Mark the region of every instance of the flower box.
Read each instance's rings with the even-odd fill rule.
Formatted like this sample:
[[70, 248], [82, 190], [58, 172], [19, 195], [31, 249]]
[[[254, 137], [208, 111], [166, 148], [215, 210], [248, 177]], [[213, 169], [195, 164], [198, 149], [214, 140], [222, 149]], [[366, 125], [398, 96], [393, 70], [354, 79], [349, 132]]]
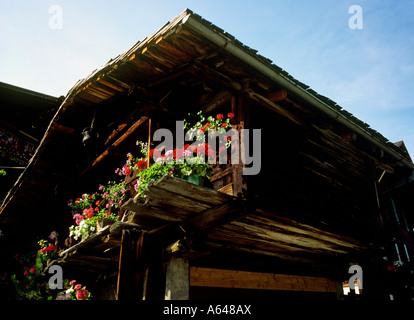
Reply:
[[105, 227], [109, 225], [111, 225], [115, 223], [115, 221], [111, 219], [109, 219], [103, 218], [105, 219], [101, 219], [96, 222], [96, 230], [97, 234], [99, 232]]
[[181, 179], [197, 185], [200, 186], [205, 186], [206, 182], [206, 178], [197, 174], [190, 174], [192, 175], [184, 176], [180, 176], [179, 178]]

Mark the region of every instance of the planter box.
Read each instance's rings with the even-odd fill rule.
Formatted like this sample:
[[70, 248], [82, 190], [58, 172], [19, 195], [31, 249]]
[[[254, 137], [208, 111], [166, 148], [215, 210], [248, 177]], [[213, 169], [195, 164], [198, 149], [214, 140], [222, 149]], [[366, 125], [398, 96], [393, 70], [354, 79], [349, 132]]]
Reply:
[[197, 175], [198, 174], [193, 174], [188, 176], [184, 176], [178, 177], [181, 179], [189, 182], [200, 186], [204, 186], [206, 184], [207, 180], [205, 177]]
[[115, 221], [111, 219], [102, 219], [98, 221], [97, 220], [96, 229], [97, 227], [96, 231], [97, 233], [103, 229], [105, 227], [109, 225], [111, 225], [115, 223]]

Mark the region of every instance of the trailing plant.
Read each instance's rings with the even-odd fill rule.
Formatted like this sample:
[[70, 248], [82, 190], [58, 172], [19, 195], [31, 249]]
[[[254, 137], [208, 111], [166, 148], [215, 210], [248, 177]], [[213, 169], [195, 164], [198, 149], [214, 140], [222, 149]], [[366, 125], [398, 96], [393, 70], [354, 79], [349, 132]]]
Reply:
[[[125, 188], [123, 183], [116, 184], [115, 182], [109, 182], [107, 186], [100, 186], [99, 190], [103, 192], [102, 194], [96, 192], [92, 194], [85, 194], [75, 200], [69, 200], [68, 205], [71, 209], [73, 218], [75, 220], [75, 224], [69, 227], [69, 237], [73, 237], [75, 240], [84, 239], [96, 233], [96, 222], [102, 219], [108, 219], [116, 221], [119, 217], [107, 209], [113, 206], [117, 208], [121, 205], [123, 200], [125, 197]], [[115, 204], [114, 201], [118, 201]]]
[[42, 274], [48, 263], [58, 257], [58, 241], [57, 234], [55, 231], [50, 234], [49, 239], [38, 241], [38, 245], [37, 249], [30, 248], [28, 251], [22, 254], [16, 254], [15, 258], [20, 266], [15, 273], [10, 276], [10, 281], [14, 290], [15, 298], [21, 300], [45, 300], [56, 295], [55, 291], [49, 288], [48, 283], [48, 277]]

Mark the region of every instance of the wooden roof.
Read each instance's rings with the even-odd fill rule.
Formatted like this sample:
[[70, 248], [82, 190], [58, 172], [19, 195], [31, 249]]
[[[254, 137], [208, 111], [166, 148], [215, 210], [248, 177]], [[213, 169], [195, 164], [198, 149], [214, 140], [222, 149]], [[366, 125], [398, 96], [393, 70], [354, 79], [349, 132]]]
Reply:
[[[79, 150], [74, 147], [73, 136], [82, 129], [80, 115], [92, 106], [98, 109], [120, 97], [134, 96], [138, 91], [142, 100], [154, 101], [158, 108], [163, 108], [163, 101], [167, 99], [173, 87], [180, 81], [189, 84], [196, 79], [202, 81], [209, 80], [213, 84], [222, 84], [227, 89], [219, 91], [213, 100], [230, 98], [229, 92], [245, 90], [251, 99], [271, 109], [297, 125], [312, 125], [316, 118], [309, 106], [299, 105], [301, 100], [287, 92], [286, 104], [282, 106], [272, 101], [274, 93], [284, 89], [271, 79], [266, 77], [257, 70], [245, 65], [236, 57], [191, 28], [189, 21], [197, 21], [225, 41], [227, 45], [232, 44], [251, 58], [279, 75], [317, 100], [347, 119], [383, 142], [383, 148], [393, 148], [399, 155], [399, 159], [406, 159], [404, 152], [394, 145], [390, 146], [386, 140], [362, 122], [354, 118], [331, 100], [318, 94], [252, 49], [242, 44], [229, 34], [189, 10], [185, 11], [154, 33], [74, 85], [68, 93], [51, 123], [35, 155], [24, 173], [9, 194], [1, 209], [0, 220], [7, 219], [16, 215], [28, 216], [34, 206], [40, 202], [39, 195], [57, 182], [56, 176], [63, 177], [66, 169], [61, 167], [61, 161], [66, 158], [67, 163], [73, 162], [76, 154], [67, 150]], [[312, 229], [292, 221], [287, 221], [276, 215], [253, 209], [249, 211], [239, 210], [240, 204], [239, 200], [201, 189], [196, 192], [210, 194], [202, 199], [190, 201], [189, 193], [171, 197], [171, 190], [166, 189], [170, 182], [164, 180], [147, 189], [145, 203], [140, 199], [131, 200], [127, 205], [130, 210], [135, 212], [131, 221], [145, 228], [169, 221], [186, 223], [192, 229], [196, 224], [209, 226], [208, 239], [212, 246], [231, 246], [246, 250], [250, 247], [268, 254], [283, 255], [286, 251], [307, 252], [316, 246], [325, 253], [339, 253], [354, 249], [355, 245], [352, 239], [336, 239], [334, 235], [325, 233], [326, 241], [318, 238], [317, 234], [320, 230]], [[282, 224], [297, 235], [293, 244], [287, 244], [275, 239], [282, 235], [280, 229]], [[202, 221], [203, 212], [210, 210], [223, 220]], [[225, 215], [229, 210], [236, 216], [242, 211], [242, 217], [235, 222], [222, 223], [230, 217]], [[245, 87], [245, 78], [251, 79], [252, 91]], [[310, 158], [319, 166], [331, 169], [317, 159]], [[393, 171], [389, 165], [385, 165], [374, 159], [386, 170]], [[326, 137], [329, 142], [343, 139], [339, 137]], [[246, 234], [245, 240], [240, 240], [236, 234]], [[208, 224], [219, 222], [216, 229]], [[151, 219], [146, 211], [151, 208]], [[217, 203], [210, 203], [214, 198]], [[390, 163], [395, 164], [394, 158]], [[322, 133], [326, 136], [328, 131]]]
[[[175, 73], [185, 70], [205, 76], [206, 71], [198, 63], [207, 60], [224, 51], [217, 44], [210, 41], [193, 29], [187, 22], [191, 19], [197, 21], [211, 30], [216, 34], [225, 39], [226, 43], [231, 43], [248, 55], [293, 84], [314, 99], [323, 103], [326, 109], [332, 110], [345, 119], [383, 144], [383, 148], [391, 150], [402, 157], [411, 160], [407, 152], [397, 147], [381, 134], [372, 128], [366, 123], [358, 119], [329, 98], [319, 94], [308, 86], [293, 77], [286, 71], [275, 64], [269, 59], [261, 55], [255, 50], [245, 45], [219, 27], [204, 19], [187, 8], [186, 10], [148, 37], [138, 42], [131, 48], [115, 58], [108, 61], [102, 68], [95, 70], [87, 77], [77, 82], [71, 89], [68, 94], [71, 103], [76, 102], [81, 102], [87, 105], [102, 103], [120, 95], [129, 93], [136, 85], [144, 87], [152, 87], [169, 79], [172, 69]], [[245, 75], [243, 71], [234, 66], [230, 66], [225, 70], [231, 73], [236, 78], [241, 78]], [[241, 89], [241, 84], [225, 77], [226, 84], [233, 84], [235, 89]], [[258, 70], [250, 70], [258, 74]], [[211, 69], [206, 72], [215, 72]]]

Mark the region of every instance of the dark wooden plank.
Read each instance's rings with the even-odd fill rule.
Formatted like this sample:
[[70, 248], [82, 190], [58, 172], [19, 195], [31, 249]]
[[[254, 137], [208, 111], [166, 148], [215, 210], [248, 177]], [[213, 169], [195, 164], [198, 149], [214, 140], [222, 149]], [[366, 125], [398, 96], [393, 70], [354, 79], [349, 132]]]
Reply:
[[213, 205], [219, 205], [232, 199], [234, 199], [234, 197], [218, 192], [215, 190], [193, 184], [175, 177], [165, 176], [153, 185], [159, 188], [170, 192], [173, 194], [177, 194], [187, 198], [190, 200]]
[[175, 188], [176, 192], [167, 191], [152, 185], [147, 189], [143, 191], [144, 196], [148, 199], [150, 203], [155, 203], [156, 200], [161, 206], [163, 202], [164, 203], [169, 206], [180, 208], [180, 212], [184, 215], [194, 212], [200, 212], [207, 209], [211, 208], [211, 206], [199, 201], [195, 202], [188, 198], [181, 195], [180, 189], [176, 189]]
[[196, 267], [190, 267], [190, 285], [192, 286], [249, 289], [295, 291], [326, 292], [336, 293], [336, 286], [334, 281], [327, 278], [304, 276], [266, 273], [234, 270], [217, 269]]
[[134, 199], [129, 199], [121, 208], [126, 209], [132, 211], [132, 213], [128, 213], [128, 222], [132, 222], [144, 226], [151, 224], [156, 223], [156, 219], [159, 219], [169, 221], [181, 221], [184, 219], [182, 216], [168, 210], [160, 209], [157, 205], [157, 201], [153, 201], [152, 205], [146, 205], [134, 202]]
[[60, 256], [63, 257], [68, 254], [69, 254], [74, 251], [78, 251], [81, 249], [83, 249], [94, 246], [99, 243], [101, 243], [103, 238], [110, 233], [110, 226], [105, 226], [101, 231], [82, 241], [65, 250], [60, 253]]
[[111, 235], [118, 236], [122, 236], [122, 230], [127, 229], [133, 229], [140, 230], [141, 228], [141, 226], [137, 224], [119, 221], [116, 222], [110, 226], [110, 231]]
[[185, 225], [198, 230], [205, 230], [241, 216], [247, 214], [246, 207], [239, 202], [234, 202], [232, 203], [226, 203], [222, 205], [214, 207], [196, 215], [185, 222]]

